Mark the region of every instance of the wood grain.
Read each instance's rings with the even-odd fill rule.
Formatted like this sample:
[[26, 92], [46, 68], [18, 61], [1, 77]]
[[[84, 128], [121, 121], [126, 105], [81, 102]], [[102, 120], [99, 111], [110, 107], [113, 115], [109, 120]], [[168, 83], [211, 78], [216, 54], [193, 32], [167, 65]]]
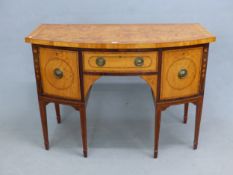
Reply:
[[84, 79], [84, 93], [85, 99], [87, 95], [89, 90], [96, 80], [97, 80], [102, 76], [98, 75], [84, 75], [86, 74], [83, 75]]
[[[215, 41], [215, 37], [206, 30], [199, 24], [110, 24], [94, 25], [88, 24], [83, 25], [73, 24], [69, 25], [51, 24], [42, 24], [35, 31], [25, 38], [26, 42], [32, 43], [38, 97], [40, 108], [45, 148], [49, 150], [48, 132], [46, 110], [46, 105], [51, 102], [55, 103], [58, 122], [60, 122], [60, 117], [59, 104], [64, 104], [69, 105], [80, 111], [81, 126], [84, 157], [87, 157], [87, 137], [86, 112], [87, 98], [92, 85], [102, 76], [109, 75], [114, 75], [125, 76], [130, 75], [139, 76], [146, 81], [152, 90], [154, 99], [156, 116], [155, 118], [154, 157], [158, 156], [159, 137], [161, 117], [161, 112], [172, 105], [185, 104], [184, 115], [184, 122], [187, 122], [188, 104], [191, 103], [197, 105], [196, 114], [195, 135], [193, 148], [197, 149], [201, 118], [201, 114], [203, 102], [209, 43]], [[101, 67], [96, 66], [96, 58], [99, 56], [106, 58], [106, 64]], [[136, 57], [143, 57], [144, 64], [136, 67], [134, 62]], [[187, 76], [178, 79], [178, 72], [182, 69], [186, 69], [188, 72]], [[59, 68], [63, 73], [62, 77], [55, 76], [53, 70]]]
[[[83, 53], [84, 63], [84, 71], [91, 72], [109, 72], [107, 73], [115, 72], [120, 73], [124, 72], [128, 73], [137, 72], [156, 72], [157, 70], [157, 52], [85, 52]], [[101, 67], [96, 64], [96, 60], [100, 57], [106, 60], [106, 62], [104, 66]], [[135, 59], [139, 57], [144, 60], [144, 64], [141, 66], [136, 66], [135, 63]]]
[[[84, 91], [85, 97], [87, 96], [89, 91], [91, 87], [95, 82], [97, 80], [102, 76], [100, 75], [88, 75], [84, 74]], [[143, 75], [139, 77], [141, 78], [147, 82], [147, 83], [151, 88], [153, 92], [153, 94], [156, 98], [157, 86], [157, 75]]]
[[[80, 82], [79, 77], [77, 56], [77, 52], [74, 51], [62, 50], [46, 48], [40, 48], [40, 65], [42, 81], [43, 92], [44, 94], [53, 95], [57, 96], [70, 98], [75, 99], [80, 99], [81, 95], [80, 94]], [[62, 71], [63, 71], [63, 76], [60, 80], [54, 76], [54, 69], [55, 69], [58, 68]]]
[[144, 79], [151, 88], [152, 92], [153, 90], [154, 99], [157, 95], [157, 75], [142, 75], [144, 76], [139, 76], [143, 79]]
[[[200, 81], [201, 68], [202, 62], [202, 58], [203, 48], [201, 47], [196, 47], [198, 48], [177, 49], [164, 51], [162, 54], [162, 58], [161, 83], [161, 90], [160, 95], [161, 99], [166, 99], [179, 98], [187, 96], [197, 95], [199, 93]], [[185, 69], [189, 72], [185, 78], [181, 79], [178, 77], [178, 73], [181, 69]]]
[[185, 46], [209, 43], [215, 41], [215, 37], [199, 24], [42, 24], [30, 34], [24, 40], [29, 43], [35, 44], [66, 47], [87, 48], [123, 49], [144, 48], [159, 48], [166, 47]]

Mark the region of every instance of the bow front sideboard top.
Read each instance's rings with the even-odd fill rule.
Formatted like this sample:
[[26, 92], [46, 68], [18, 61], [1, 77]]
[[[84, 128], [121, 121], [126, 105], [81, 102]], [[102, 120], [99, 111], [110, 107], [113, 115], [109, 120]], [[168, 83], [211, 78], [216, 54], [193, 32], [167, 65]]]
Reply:
[[215, 41], [215, 37], [199, 24], [42, 24], [26, 37], [25, 41], [32, 44], [36, 81], [45, 148], [49, 149], [48, 131], [46, 111], [46, 105], [54, 102], [57, 116], [57, 122], [61, 123], [60, 109], [59, 104], [71, 105], [80, 112], [81, 129], [83, 146], [83, 154], [87, 158], [87, 136], [86, 113], [86, 105], [91, 88], [96, 80], [103, 76], [113, 75], [124, 76], [133, 75], [138, 76], [147, 82], [151, 89], [155, 104], [154, 157], [158, 157], [159, 134], [160, 128], [161, 112], [171, 105], [184, 104], [184, 123], [186, 123], [188, 118], [188, 111], [189, 103], [193, 103], [196, 107], [196, 111], [195, 130], [193, 148], [197, 149], [203, 102], [209, 45], [208, 44]]

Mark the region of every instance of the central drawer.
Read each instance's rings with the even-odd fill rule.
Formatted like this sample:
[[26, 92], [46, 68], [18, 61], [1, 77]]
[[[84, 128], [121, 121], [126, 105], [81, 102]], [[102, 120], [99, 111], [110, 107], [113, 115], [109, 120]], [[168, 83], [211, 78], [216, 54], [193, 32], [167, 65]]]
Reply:
[[151, 52], [83, 52], [84, 66], [84, 71], [87, 72], [92, 72], [111, 73], [136, 73], [153, 72], [157, 72], [157, 65], [158, 53], [155, 51]]

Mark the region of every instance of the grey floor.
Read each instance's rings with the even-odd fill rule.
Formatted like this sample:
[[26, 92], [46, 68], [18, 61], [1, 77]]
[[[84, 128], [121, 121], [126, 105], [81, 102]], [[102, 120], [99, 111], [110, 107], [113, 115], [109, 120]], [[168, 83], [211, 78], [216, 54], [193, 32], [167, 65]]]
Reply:
[[[5, 175], [18, 174], [16, 175], [35, 174], [78, 174], [94, 174], [98, 173], [105, 174], [171, 174], [177, 172], [184, 174], [229, 174], [232, 170], [233, 143], [232, 132], [232, 126], [233, 120], [228, 117], [218, 117], [219, 113], [212, 106], [214, 103], [208, 93], [205, 101], [201, 128], [199, 148], [195, 151], [192, 148], [194, 129], [194, 105], [190, 108], [188, 124], [185, 126], [182, 122], [183, 110], [182, 106], [177, 106], [169, 108], [163, 114], [161, 129], [159, 153], [158, 159], [153, 159], [153, 143], [154, 109], [153, 102], [149, 87], [145, 84], [115, 84], [97, 83], [92, 90], [88, 105], [87, 112], [89, 154], [88, 158], [82, 158], [82, 146], [80, 134], [80, 126], [79, 113], [70, 107], [62, 106], [62, 122], [59, 126], [56, 122], [53, 104], [48, 106], [48, 114], [49, 134], [51, 147], [49, 151], [44, 150], [38, 109], [36, 96], [27, 94], [36, 94], [34, 84], [23, 83], [21, 88], [26, 90], [19, 94], [15, 91], [13, 95], [17, 95], [17, 100], [11, 99], [11, 105], [5, 105], [4, 114], [0, 119], [0, 141], [1, 145], [0, 154], [0, 174]], [[13, 83], [11, 87], [7, 86], [5, 91], [9, 91], [14, 87]], [[4, 99], [8, 98], [6, 94], [1, 94]]]

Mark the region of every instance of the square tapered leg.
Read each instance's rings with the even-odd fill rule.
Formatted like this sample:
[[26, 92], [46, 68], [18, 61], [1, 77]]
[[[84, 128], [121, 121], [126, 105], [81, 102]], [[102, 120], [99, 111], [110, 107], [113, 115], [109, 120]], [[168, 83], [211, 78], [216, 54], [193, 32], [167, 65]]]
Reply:
[[199, 137], [199, 133], [201, 120], [202, 113], [203, 99], [202, 97], [201, 100], [200, 98], [196, 104], [196, 112], [195, 127], [195, 131], [194, 138], [193, 149], [197, 149]]
[[184, 106], [184, 114], [183, 123], [186, 124], [187, 122], [188, 117], [188, 113], [189, 103], [185, 103]]
[[160, 131], [161, 114], [161, 109], [159, 105], [157, 105], [156, 108], [155, 123], [155, 128], [154, 133], [155, 131], [154, 135], [155, 133], [154, 138], [155, 136], [154, 141], [154, 158], [157, 158], [158, 154], [159, 137]]
[[60, 108], [58, 103], [55, 103], [55, 108], [57, 120], [57, 123], [60, 124], [61, 122]]
[[49, 146], [48, 131], [47, 121], [46, 106], [47, 104], [43, 101], [39, 101], [40, 114], [42, 127], [44, 141], [44, 145], [46, 150], [49, 150]]
[[80, 109], [80, 113], [81, 127], [82, 142], [83, 146], [83, 153], [84, 157], [87, 157], [88, 152], [87, 145], [87, 134], [86, 119], [86, 108], [84, 104]]

